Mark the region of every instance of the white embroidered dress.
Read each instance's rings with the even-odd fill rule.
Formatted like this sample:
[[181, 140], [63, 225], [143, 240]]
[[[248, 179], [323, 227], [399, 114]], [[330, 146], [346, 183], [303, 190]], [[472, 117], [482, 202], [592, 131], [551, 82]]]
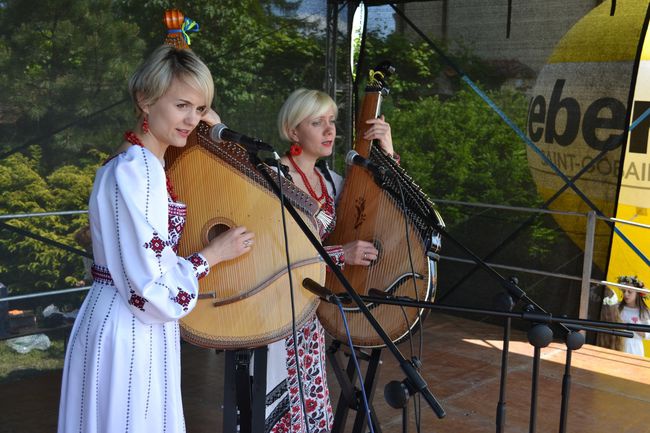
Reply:
[[89, 202], [89, 215], [95, 263], [93, 267], [94, 283], [81, 307], [70, 336], [64, 366], [58, 425], [58, 433], [162, 433], [185, 432], [181, 398], [180, 338], [178, 319], [189, 313], [195, 305], [198, 292], [198, 278], [207, 274], [209, 267], [202, 255], [195, 254], [187, 259], [177, 256], [176, 248], [185, 220], [185, 206], [167, 199], [165, 172], [160, 161], [147, 149], [134, 145], [108, 162], [98, 170]]
[[[296, 357], [293, 335], [268, 345], [266, 388], [265, 433], [325, 433], [330, 431], [333, 425], [333, 415], [327, 382], [325, 361], [326, 357], [325, 332], [315, 314], [297, 332], [297, 340], [298, 356]], [[323, 218], [316, 217], [321, 241], [334, 230], [336, 220], [335, 209], [334, 213]], [[329, 182], [325, 182], [328, 194], [335, 202], [343, 183], [343, 177], [328, 169], [333, 185]], [[325, 248], [337, 265], [342, 265], [343, 250], [341, 246]], [[302, 384], [302, 393], [307, 412], [306, 417], [303, 410], [298, 383]], [[301, 379], [299, 383], [295, 359], [298, 357]], [[322, 175], [322, 170], [318, 168]]]

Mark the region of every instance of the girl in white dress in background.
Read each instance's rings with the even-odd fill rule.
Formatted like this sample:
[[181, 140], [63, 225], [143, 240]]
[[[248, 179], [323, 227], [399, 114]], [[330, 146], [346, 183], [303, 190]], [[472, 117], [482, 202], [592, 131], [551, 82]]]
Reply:
[[[650, 311], [645, 303], [645, 293], [636, 291], [631, 289], [623, 289], [622, 300], [618, 306], [620, 318], [620, 322], [641, 325], [650, 325]], [[622, 338], [625, 352], [641, 356], [644, 356], [644, 349], [643, 340], [650, 338], [650, 333], [642, 332], [634, 332], [633, 338]], [[644, 284], [635, 276], [623, 276], [618, 278], [618, 283], [639, 288], [644, 288]]]

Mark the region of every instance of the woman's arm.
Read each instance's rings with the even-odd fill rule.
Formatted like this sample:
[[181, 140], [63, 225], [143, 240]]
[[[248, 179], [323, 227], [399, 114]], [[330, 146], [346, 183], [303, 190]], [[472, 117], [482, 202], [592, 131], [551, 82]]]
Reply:
[[399, 155], [396, 154], [394, 150], [390, 124], [386, 122], [384, 117], [382, 114], [380, 117], [367, 120], [366, 123], [371, 125], [362, 137], [367, 140], [377, 140], [382, 150], [388, 155], [399, 161]]

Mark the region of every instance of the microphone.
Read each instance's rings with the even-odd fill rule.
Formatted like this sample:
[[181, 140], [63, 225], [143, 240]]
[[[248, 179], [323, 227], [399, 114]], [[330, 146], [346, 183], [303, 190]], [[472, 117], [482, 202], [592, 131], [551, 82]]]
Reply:
[[[306, 277], [302, 282], [303, 287], [305, 288], [313, 294], [326, 301], [332, 303], [338, 303], [339, 300], [337, 295], [335, 295], [332, 291], [311, 279]], [[349, 303], [349, 301], [343, 301], [343, 303]]]
[[209, 133], [211, 139], [216, 142], [231, 141], [239, 144], [245, 147], [247, 151], [255, 153], [259, 151], [264, 151], [275, 152], [272, 146], [256, 138], [249, 137], [240, 133], [234, 131], [230, 129], [223, 123], [218, 123], [211, 127]]
[[345, 161], [347, 165], [356, 165], [364, 168], [367, 170], [371, 171], [374, 175], [383, 176], [386, 174], [386, 168], [379, 166], [372, 162], [368, 159], [360, 155], [354, 150], [350, 150], [347, 155]]

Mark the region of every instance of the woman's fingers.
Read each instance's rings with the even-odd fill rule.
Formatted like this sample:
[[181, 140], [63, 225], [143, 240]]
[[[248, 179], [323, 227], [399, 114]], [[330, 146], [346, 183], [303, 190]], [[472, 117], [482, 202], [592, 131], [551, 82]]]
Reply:
[[392, 141], [391, 128], [389, 123], [385, 122], [383, 114], [381, 117], [367, 120], [366, 123], [371, 125], [364, 134], [363, 138], [367, 140], [378, 140], [380, 145], [384, 151], [390, 155], [394, 153]]
[[343, 246], [345, 260], [346, 264], [367, 266], [377, 259], [379, 252], [371, 242], [358, 240], [349, 243]]

